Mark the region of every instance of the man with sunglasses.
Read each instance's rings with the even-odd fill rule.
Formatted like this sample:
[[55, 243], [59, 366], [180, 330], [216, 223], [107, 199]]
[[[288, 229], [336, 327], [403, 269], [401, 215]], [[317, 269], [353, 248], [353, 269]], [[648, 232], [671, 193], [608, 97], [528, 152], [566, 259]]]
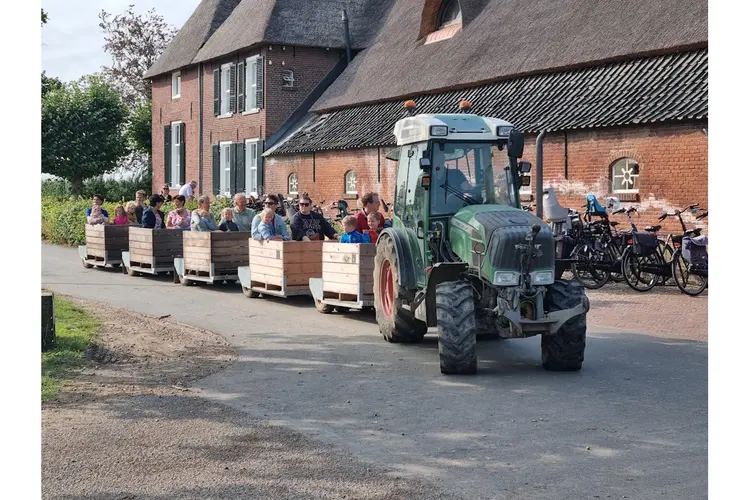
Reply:
[[[277, 213], [276, 213], [274, 222], [275, 236], [270, 239], [277, 240], [289, 240], [291, 239], [288, 232], [284, 218]], [[279, 200], [277, 196], [272, 194], [267, 194], [264, 199], [264, 207], [272, 209], [277, 212], [279, 207]], [[258, 228], [261, 222], [261, 215], [259, 214], [253, 218], [251, 230], [251, 236], [257, 240], [256, 235], [260, 238], [260, 233]]]
[[293, 216], [291, 221], [292, 239], [296, 241], [319, 241], [327, 237], [332, 240], [337, 240], [339, 236], [333, 228], [328, 222], [320, 213], [311, 211], [312, 207], [312, 202], [307, 193], [303, 193], [300, 198], [299, 203], [299, 211]]

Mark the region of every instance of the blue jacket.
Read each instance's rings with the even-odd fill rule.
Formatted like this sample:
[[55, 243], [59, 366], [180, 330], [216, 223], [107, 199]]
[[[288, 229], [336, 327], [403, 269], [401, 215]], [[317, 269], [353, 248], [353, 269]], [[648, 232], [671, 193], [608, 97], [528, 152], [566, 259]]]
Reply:
[[340, 237], [339, 242], [342, 243], [371, 243], [369, 235], [360, 233], [355, 231], [349, 233], [345, 233]]
[[[284, 220], [280, 215], [276, 214], [274, 221], [274, 233], [277, 235], [281, 235], [285, 241], [291, 240], [291, 238], [287, 230], [286, 224]], [[261, 215], [259, 214], [253, 218], [251, 230], [251, 234], [254, 239], [261, 241], [266, 239], [260, 234], [259, 227], [261, 220]]]
[[[142, 228], [155, 228], [156, 224], [156, 218], [154, 213], [151, 208], [143, 210], [142, 223]], [[161, 224], [158, 228], [165, 229], [165, 216], [162, 211], [158, 211], [161, 218]]]

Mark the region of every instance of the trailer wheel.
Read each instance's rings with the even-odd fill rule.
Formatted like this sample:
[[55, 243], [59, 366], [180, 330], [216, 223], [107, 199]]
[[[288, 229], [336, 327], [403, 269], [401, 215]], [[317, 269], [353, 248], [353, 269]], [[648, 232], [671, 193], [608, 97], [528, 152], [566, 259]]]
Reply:
[[183, 276], [179, 276], [179, 281], [181, 285], [186, 286], [190, 286], [194, 283], [191, 282], [193, 281], [189, 279], [184, 275]]
[[350, 308], [346, 307], [340, 307], [336, 306], [335, 308], [335, 312], [345, 314], [343, 313], [348, 313], [350, 310]]
[[131, 267], [126, 267], [124, 268], [127, 274], [132, 277], [136, 276], [140, 276], [140, 273], [136, 271]]
[[90, 269], [94, 267], [92, 264], [88, 263], [84, 260], [82, 260], [83, 267], [87, 269]]
[[329, 314], [333, 312], [334, 311], [334, 307], [328, 304], [323, 303], [323, 302], [316, 299], [314, 299], [316, 309], [321, 313], [324, 314]]
[[476, 343], [476, 327], [475, 308], [473, 290], [471, 284], [465, 281], [453, 281], [438, 284], [436, 288], [436, 305], [438, 332], [438, 344], [441, 372], [445, 374], [474, 374], [477, 370]]
[[242, 286], [242, 291], [244, 295], [248, 298], [256, 298], [260, 297], [260, 293], [244, 286]]
[[[584, 358], [586, 331], [586, 313], [570, 318], [556, 333], [542, 335], [541, 343], [543, 368], [552, 371], [576, 371], [581, 369]], [[584, 289], [581, 283], [571, 280], [558, 280], [548, 287], [545, 296], [545, 309], [549, 312], [567, 309], [577, 306], [585, 295]]]
[[407, 291], [398, 284], [399, 272], [398, 259], [391, 236], [383, 235], [379, 238], [374, 263], [374, 293], [376, 317], [380, 331], [386, 341], [394, 343], [405, 343], [420, 342], [423, 338], [427, 331], [427, 324], [415, 318], [410, 309], [402, 307], [408, 304]]

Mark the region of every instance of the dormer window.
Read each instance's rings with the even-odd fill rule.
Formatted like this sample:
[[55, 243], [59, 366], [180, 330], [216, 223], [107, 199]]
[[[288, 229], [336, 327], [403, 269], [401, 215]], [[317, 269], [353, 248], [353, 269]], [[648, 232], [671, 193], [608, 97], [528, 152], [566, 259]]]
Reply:
[[455, 25], [460, 25], [462, 21], [461, 9], [458, 0], [444, 0], [439, 12], [437, 25], [438, 29], [443, 29], [443, 28]]

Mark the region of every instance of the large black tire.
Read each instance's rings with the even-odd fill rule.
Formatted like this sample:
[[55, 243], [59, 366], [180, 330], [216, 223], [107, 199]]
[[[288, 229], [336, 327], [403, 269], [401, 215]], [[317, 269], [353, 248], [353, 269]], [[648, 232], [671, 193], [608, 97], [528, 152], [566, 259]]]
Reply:
[[[586, 314], [582, 314], [569, 319], [556, 333], [542, 335], [541, 343], [543, 368], [552, 371], [576, 371], [581, 369], [584, 358], [586, 331]], [[585, 295], [583, 286], [578, 281], [558, 280], [548, 287], [545, 297], [545, 309], [549, 312], [568, 309], [577, 306]]]
[[425, 323], [415, 318], [409, 309], [402, 307], [409, 304], [411, 298], [409, 292], [399, 285], [399, 266], [397, 254], [391, 237], [383, 234], [378, 241], [374, 264], [374, 294], [376, 317], [380, 330], [385, 340], [394, 343], [407, 343], [420, 342], [428, 330]]
[[439, 283], [436, 288], [436, 307], [438, 330], [438, 343], [441, 372], [445, 374], [474, 374], [477, 370], [476, 341], [476, 323], [473, 290], [471, 284], [465, 281], [454, 281]]

